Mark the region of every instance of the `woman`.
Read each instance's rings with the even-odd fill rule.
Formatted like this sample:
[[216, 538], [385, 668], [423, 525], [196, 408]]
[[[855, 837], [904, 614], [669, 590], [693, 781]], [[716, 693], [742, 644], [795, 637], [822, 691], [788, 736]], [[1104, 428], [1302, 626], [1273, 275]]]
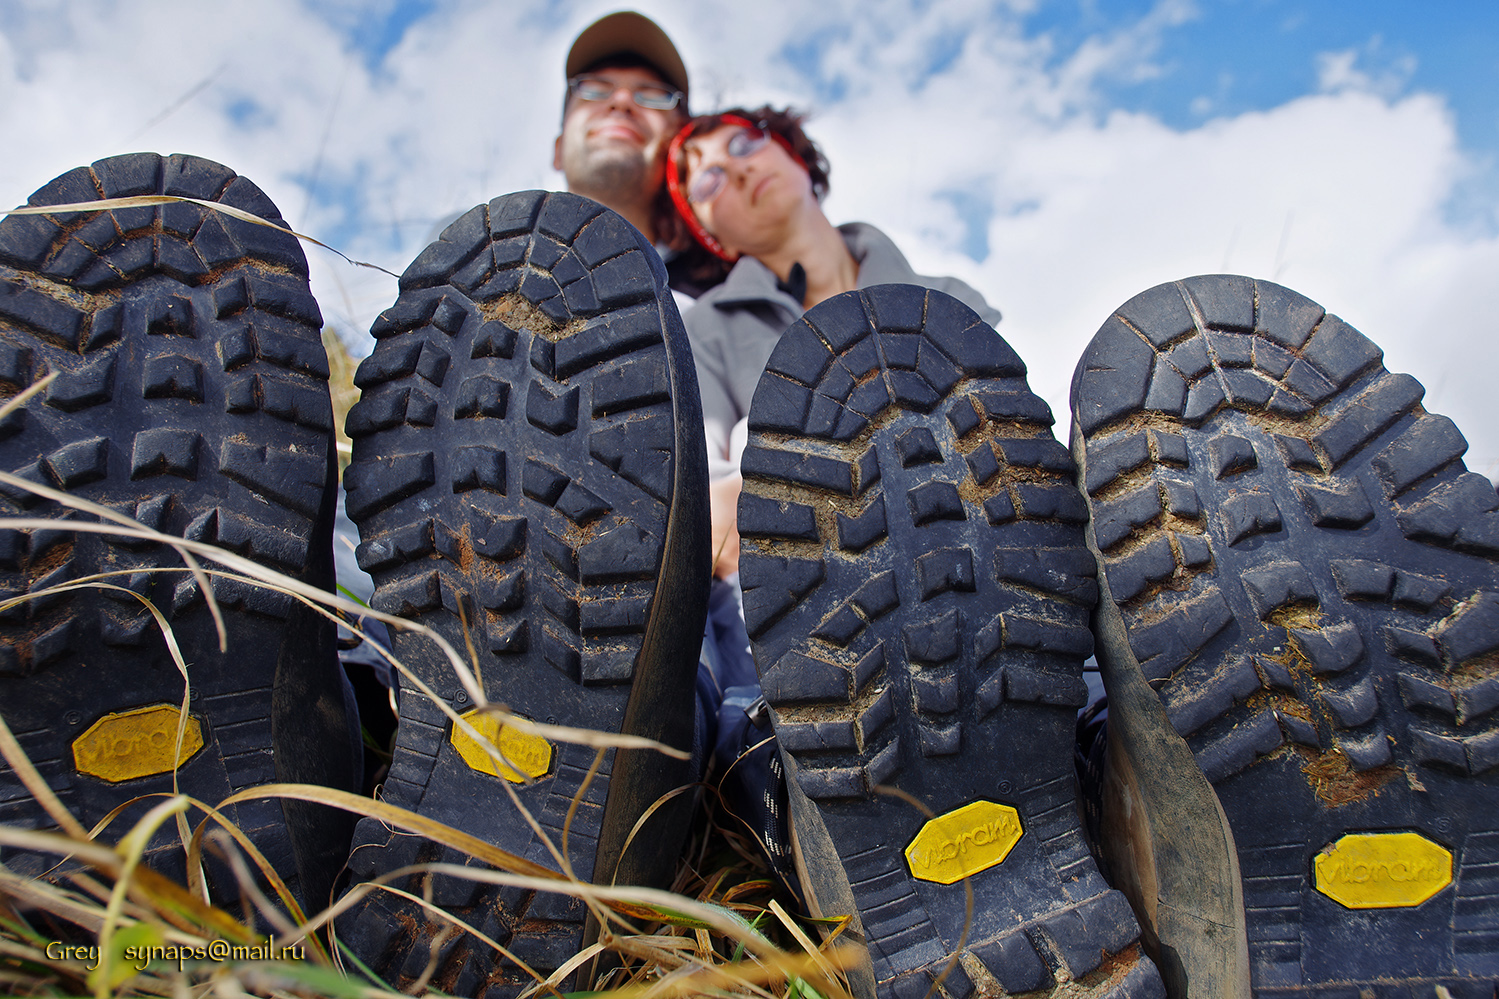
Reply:
[[690, 254], [689, 274], [705, 286], [722, 277], [684, 316], [698, 371], [713, 484], [712, 493], [715, 575], [725, 579], [737, 572], [738, 546], [735, 513], [740, 484], [738, 465], [750, 403], [764, 367], [783, 331], [816, 304], [839, 293], [880, 284], [905, 283], [941, 290], [972, 308], [991, 326], [1001, 317], [975, 290], [955, 278], [919, 276], [889, 238], [870, 224], [854, 222], [834, 227], [819, 203], [828, 191], [828, 161], [801, 129], [801, 114], [764, 107], [751, 111], [740, 109], [692, 119], [673, 140], [668, 153], [667, 184], [676, 219], [665, 219], [658, 231], [674, 234], [673, 246]]

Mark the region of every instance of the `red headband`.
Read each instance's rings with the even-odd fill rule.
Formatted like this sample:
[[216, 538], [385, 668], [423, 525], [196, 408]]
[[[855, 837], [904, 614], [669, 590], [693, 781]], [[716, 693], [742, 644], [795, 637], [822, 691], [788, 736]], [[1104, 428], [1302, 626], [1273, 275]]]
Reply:
[[[725, 262], [734, 263], [736, 258], [729, 256], [717, 239], [703, 226], [693, 210], [681, 184], [681, 152], [685, 142], [696, 129], [698, 123], [689, 122], [674, 137], [668, 148], [666, 178], [669, 195], [677, 211], [698, 243]], [[737, 115], [727, 114], [719, 117], [719, 125], [735, 125], [762, 131], [785, 150], [802, 170], [807, 170], [805, 162], [785, 137], [761, 123], [757, 124]]]

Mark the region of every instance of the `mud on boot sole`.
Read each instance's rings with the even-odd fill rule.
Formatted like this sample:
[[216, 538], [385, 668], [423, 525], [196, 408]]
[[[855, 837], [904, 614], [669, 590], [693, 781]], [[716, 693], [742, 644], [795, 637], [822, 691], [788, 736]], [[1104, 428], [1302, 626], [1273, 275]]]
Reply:
[[[1074, 484], [1072, 459], [1050, 433], [1051, 413], [1024, 383], [1025, 366], [998, 334], [954, 298], [913, 286], [881, 286], [822, 302], [784, 333], [753, 396], [738, 518], [746, 621], [791, 783], [793, 830], [808, 870], [802, 882], [823, 914], [855, 913], [870, 949], [873, 979], [855, 992], [920, 999], [957, 953], [961, 957], [942, 984], [948, 996], [1084, 988], [1089, 995], [1161, 996], [1161, 980], [1137, 947], [1138, 926], [1124, 897], [1104, 884], [1081, 836], [1071, 760], [1076, 711], [1086, 697], [1080, 666], [1093, 647], [1087, 621], [1096, 596], [1095, 565], [1083, 543], [1084, 508]], [[912, 795], [940, 817], [934, 823], [881, 785]], [[967, 874], [976, 908], [964, 945], [965, 891]]]
[[[317, 586], [332, 586], [332, 420], [320, 312], [308, 289], [306, 261], [295, 237], [188, 203], [110, 211], [9, 217], [0, 223], [0, 391], [8, 398], [52, 371], [52, 385], [0, 424], [0, 467], [18, 476], [115, 509], [165, 533], [213, 543]], [[183, 680], [141, 596], [165, 613], [188, 664], [192, 699], [177, 787], [209, 805], [253, 785], [288, 779], [355, 786], [332, 626], [286, 596], [223, 578], [212, 583], [229, 634], [223, 654], [205, 600], [173, 549], [133, 539], [67, 530], [67, 523], [97, 520], [9, 485], [2, 489], [7, 516], [59, 519], [56, 529], [0, 531], [0, 586], [10, 598], [105, 572], [114, 590], [84, 589], [26, 600], [0, 617], [0, 710], [28, 756], [86, 828], [138, 795], [170, 793]], [[33, 206], [162, 193], [215, 201], [281, 223], [275, 207], [255, 185], [222, 166], [196, 157], [135, 154], [107, 159], [62, 175], [31, 197]], [[232, 806], [228, 813], [310, 905], [324, 905], [352, 825], [321, 809], [267, 799]], [[23, 826], [53, 825], [10, 768], [0, 764], [0, 822]], [[180, 843], [169, 826], [154, 839], [147, 862], [178, 878], [184, 874]], [[24, 873], [50, 869], [58, 858], [5, 853], [4, 863]], [[127, 809], [104, 836], [117, 839], [154, 801]]]
[[[348, 512], [361, 531], [359, 562], [375, 579], [374, 607], [432, 625], [464, 655], [471, 639], [485, 696], [532, 720], [611, 732], [628, 731], [685, 749], [692, 745], [693, 679], [704, 621], [709, 573], [704, 443], [690, 352], [659, 259], [650, 244], [619, 216], [575, 195], [527, 192], [480, 205], [455, 222], [405, 271], [399, 300], [373, 324], [376, 346], [355, 377], [364, 394], [346, 422], [355, 450], [346, 478]], [[515, 809], [498, 767], [434, 704], [403, 677], [396, 747], [383, 798], [556, 870], [559, 865]], [[626, 884], [670, 878], [684, 831], [673, 808], [662, 809], [618, 868], [620, 842], [643, 810], [668, 790], [696, 779], [684, 763], [641, 751], [609, 755], [572, 817], [567, 852], [578, 878]], [[432, 881], [435, 902], [510, 949], [545, 976], [582, 948], [585, 908], [574, 896], [503, 889], [443, 876]], [[403, 900], [377, 891], [339, 924], [340, 938], [398, 987], [419, 976], [429, 963], [432, 936], [447, 926]], [[587, 746], [506, 735], [499, 744], [536, 779], [509, 787], [555, 844], [596, 752]], [[535, 981], [478, 940], [458, 935], [441, 952], [433, 984], [455, 995], [506, 995]], [[365, 819], [357, 830], [350, 871], [363, 881], [418, 861], [474, 862], [460, 854]], [[394, 653], [460, 715], [472, 707], [448, 661], [424, 638], [396, 631]], [[420, 896], [422, 875], [402, 883]]]
[[1489, 480], [1464, 470], [1465, 442], [1450, 420], [1425, 412], [1416, 379], [1384, 370], [1377, 346], [1306, 298], [1269, 282], [1213, 275], [1160, 286], [1131, 299], [1098, 331], [1073, 382], [1074, 444], [1088, 494], [1104, 597], [1121, 617], [1128, 641], [1099, 651], [1149, 683], [1214, 789], [1232, 828], [1241, 869], [1251, 976], [1256, 995], [1428, 995], [1439, 985], [1455, 996], [1492, 996], [1499, 970], [1499, 663], [1499, 501]]

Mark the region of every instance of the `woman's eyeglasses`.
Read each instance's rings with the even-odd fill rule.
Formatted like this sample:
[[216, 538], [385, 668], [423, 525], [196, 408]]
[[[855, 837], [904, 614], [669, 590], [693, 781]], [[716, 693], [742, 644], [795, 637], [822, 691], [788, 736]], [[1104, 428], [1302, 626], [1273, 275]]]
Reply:
[[[718, 196], [726, 186], [726, 174], [722, 167], [714, 165], [698, 172], [689, 184], [687, 193], [689, 201], [696, 204], [706, 204]], [[738, 126], [734, 134], [730, 136], [726, 144], [726, 149], [729, 155], [736, 158], [748, 158], [763, 149], [771, 139], [770, 135], [764, 128], [756, 127]]]
[[[635, 104], [643, 108], [662, 111], [674, 109], [683, 96], [681, 92], [660, 86], [646, 85], [628, 89]], [[601, 77], [579, 76], [569, 79], [568, 84], [570, 93], [577, 98], [588, 101], [606, 101], [621, 87]]]
[[669, 196], [679, 216], [697, 242], [720, 260], [732, 264], [735, 260], [703, 225], [690, 202], [704, 203], [716, 197], [726, 185], [725, 171], [716, 166], [701, 170], [692, 179], [689, 190], [683, 183], [688, 174], [683, 161], [683, 150], [687, 141], [703, 123], [712, 122], [714, 131], [721, 127], [733, 127], [737, 130], [727, 138], [727, 153], [736, 158], [746, 158], [763, 149], [769, 140], [778, 144], [797, 165], [810, 174], [805, 160], [779, 132], [771, 131], [766, 120], [754, 122], [732, 112], [689, 122], [677, 133], [668, 146], [666, 179]]

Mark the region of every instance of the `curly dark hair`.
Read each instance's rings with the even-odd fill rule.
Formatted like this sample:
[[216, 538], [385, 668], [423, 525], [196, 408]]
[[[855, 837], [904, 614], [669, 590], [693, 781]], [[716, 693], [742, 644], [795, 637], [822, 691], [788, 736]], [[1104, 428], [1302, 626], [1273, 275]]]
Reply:
[[[815, 197], [821, 202], [830, 188], [830, 166], [824, 153], [806, 134], [801, 125], [808, 116], [792, 108], [776, 109], [769, 105], [755, 109], [731, 108], [712, 114], [693, 117], [683, 127], [706, 134], [717, 128], [725, 116], [733, 115], [754, 122], [785, 139], [806, 167]], [[678, 253], [672, 267], [687, 277], [692, 284], [705, 289], [721, 282], [732, 267], [698, 243], [681, 217], [663, 184], [653, 207], [653, 222], [659, 241]], [[680, 164], [679, 182], [685, 180], [685, 164]]]

